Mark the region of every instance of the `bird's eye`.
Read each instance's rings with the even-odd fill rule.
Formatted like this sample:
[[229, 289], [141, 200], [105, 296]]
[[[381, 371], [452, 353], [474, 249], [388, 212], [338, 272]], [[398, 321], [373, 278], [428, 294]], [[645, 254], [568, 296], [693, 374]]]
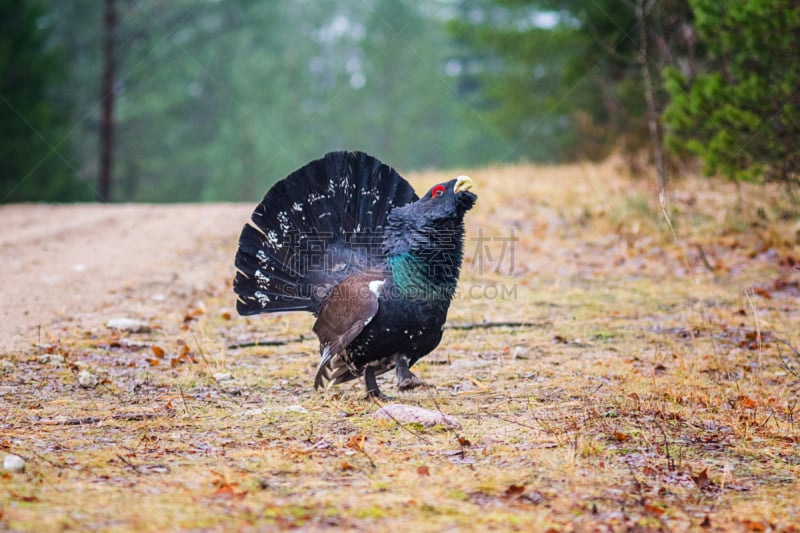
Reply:
[[439, 197], [443, 195], [445, 191], [445, 186], [440, 184], [440, 185], [435, 186], [432, 190], [432, 195], [431, 193], [432, 198]]

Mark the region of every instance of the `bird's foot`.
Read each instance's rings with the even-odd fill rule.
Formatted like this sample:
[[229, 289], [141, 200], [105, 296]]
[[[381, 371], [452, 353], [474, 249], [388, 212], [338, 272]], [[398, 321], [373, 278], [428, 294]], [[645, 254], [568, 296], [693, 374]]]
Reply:
[[398, 382], [397, 387], [399, 391], [407, 391], [415, 389], [421, 387], [432, 387], [432, 385], [422, 380], [413, 374], [409, 373], [409, 375], [405, 377], [400, 381]]
[[397, 357], [395, 371], [396, 371], [397, 387], [399, 391], [407, 391], [422, 387], [432, 387], [428, 383], [424, 382], [409, 370], [410, 362], [408, 356], [402, 355]]
[[365, 397], [365, 401], [387, 401], [392, 400], [392, 398], [382, 393], [379, 389], [375, 375], [374, 368], [368, 366], [365, 370], [364, 376], [367, 393]]
[[386, 402], [394, 400], [394, 398], [385, 394], [378, 390], [369, 390], [365, 396], [364, 400], [369, 402], [376, 401], [382, 402]]

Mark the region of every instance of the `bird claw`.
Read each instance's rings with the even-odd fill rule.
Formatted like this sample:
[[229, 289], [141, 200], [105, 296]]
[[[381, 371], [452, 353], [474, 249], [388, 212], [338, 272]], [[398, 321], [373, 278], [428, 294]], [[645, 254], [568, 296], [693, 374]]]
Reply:
[[371, 390], [366, 393], [364, 400], [369, 402], [373, 401], [377, 401], [386, 402], [394, 400], [394, 398], [390, 396], [385, 395], [385, 394], [378, 390]]
[[397, 384], [398, 390], [403, 391], [407, 391], [415, 389], [421, 387], [433, 387], [413, 374], [405, 378]]

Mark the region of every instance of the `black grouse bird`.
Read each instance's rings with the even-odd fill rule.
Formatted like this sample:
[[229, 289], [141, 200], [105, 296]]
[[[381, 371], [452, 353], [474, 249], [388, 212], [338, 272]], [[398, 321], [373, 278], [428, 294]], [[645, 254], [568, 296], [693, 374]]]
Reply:
[[382, 397], [375, 376], [395, 368], [398, 388], [401, 392], [424, 384], [408, 368], [439, 345], [447, 312], [456, 287], [463, 256], [464, 215], [475, 203], [471, 179], [464, 175], [433, 187], [419, 199], [408, 182], [390, 167], [362, 152], [333, 152], [307, 164], [273, 186], [252, 214], [252, 220], [241, 232], [235, 263], [234, 289], [238, 296], [237, 311], [243, 315], [284, 311], [309, 311], [317, 317], [313, 329], [320, 341], [321, 360], [316, 374], [315, 388], [327, 387], [364, 376], [368, 396]]

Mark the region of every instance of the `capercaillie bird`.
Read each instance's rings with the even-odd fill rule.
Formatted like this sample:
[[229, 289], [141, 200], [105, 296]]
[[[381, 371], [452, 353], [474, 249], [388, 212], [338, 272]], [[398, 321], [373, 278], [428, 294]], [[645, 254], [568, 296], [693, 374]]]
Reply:
[[419, 199], [408, 182], [390, 167], [362, 152], [331, 152], [297, 170], [271, 187], [241, 232], [235, 263], [237, 271], [233, 283], [240, 315], [287, 311], [310, 311], [317, 319], [312, 329], [319, 338], [321, 357], [314, 384], [318, 390], [364, 376], [368, 397], [383, 397], [375, 377], [395, 368], [398, 390], [408, 390], [425, 384], [408, 369], [422, 357], [434, 350], [441, 340], [448, 309], [455, 292], [463, 257], [464, 215], [477, 202], [470, 177], [462, 176], [434, 186]]

